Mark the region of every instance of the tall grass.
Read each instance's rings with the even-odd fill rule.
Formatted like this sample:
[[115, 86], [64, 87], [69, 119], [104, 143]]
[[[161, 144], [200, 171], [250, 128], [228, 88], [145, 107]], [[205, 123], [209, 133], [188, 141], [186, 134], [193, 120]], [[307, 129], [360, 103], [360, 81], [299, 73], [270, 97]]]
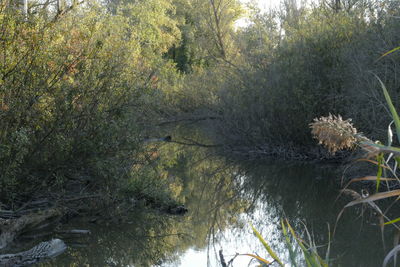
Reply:
[[[400, 118], [385, 85], [378, 76], [375, 76], [380, 85], [390, 113], [392, 120], [388, 127], [388, 139], [386, 145], [378, 141], [375, 142], [358, 133], [349, 120], [343, 121], [340, 116], [329, 116], [316, 119], [310, 125], [313, 135], [322, 144], [327, 147], [329, 151], [334, 152], [339, 149], [346, 149], [358, 146], [367, 152], [364, 158], [356, 160], [367, 162], [376, 166], [377, 170], [377, 175], [354, 178], [347, 183], [341, 193], [348, 193], [352, 195], [354, 199], [345, 205], [337, 218], [337, 222], [342, 215], [345, 209], [361, 204], [366, 205], [375, 211], [378, 215], [382, 234], [385, 227], [389, 225], [400, 231], [400, 215], [396, 218], [390, 218], [389, 213], [395, 205], [396, 201], [400, 199], [400, 183], [398, 165], [400, 162], [400, 148], [393, 145], [393, 134], [391, 126], [394, 122], [398, 142], [400, 143]], [[368, 181], [376, 182], [375, 191], [373, 194], [363, 191], [359, 193], [349, 188], [350, 184]], [[398, 245], [398, 238], [395, 236], [394, 248], [387, 254], [382, 265], [386, 267], [393, 258], [395, 267], [397, 254], [400, 249], [400, 245]], [[380, 201], [386, 199], [394, 199], [394, 202], [384, 209], [384, 205]], [[397, 51], [400, 48], [395, 48], [382, 56], [385, 56]], [[344, 122], [347, 123], [348, 128], [340, 127]]]
[[287, 261], [290, 266], [298, 267], [296, 266], [321, 267], [328, 267], [330, 247], [328, 243], [328, 247], [325, 259], [322, 258], [318, 253], [317, 247], [306, 227], [305, 226], [305, 231], [308, 241], [307, 242], [298, 236], [293, 228], [290, 224], [287, 219], [281, 221], [282, 233], [284, 238], [286, 249], [289, 255], [289, 258], [284, 260], [278, 256], [267, 242], [253, 225], [250, 225], [254, 234], [263, 246], [268, 254], [273, 259], [268, 259], [252, 254], [239, 254], [242, 255], [251, 257], [260, 263], [260, 266], [269, 266], [275, 263], [279, 266], [283, 267]]

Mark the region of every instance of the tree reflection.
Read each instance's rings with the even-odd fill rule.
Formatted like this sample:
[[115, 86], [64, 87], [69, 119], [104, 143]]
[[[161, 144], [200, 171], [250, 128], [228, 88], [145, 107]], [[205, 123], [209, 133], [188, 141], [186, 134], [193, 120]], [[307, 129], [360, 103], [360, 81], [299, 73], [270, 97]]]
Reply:
[[[183, 149], [178, 145], [169, 144], [160, 147], [160, 155], [155, 166], [161, 178], [165, 179], [174, 198], [186, 206], [190, 211], [184, 216], [174, 216], [141, 208], [130, 215], [126, 223], [93, 225], [86, 223], [74, 225], [73, 227], [92, 230], [93, 235], [79, 239], [66, 240], [71, 246], [67, 253], [56, 259], [56, 266], [156, 266], [161, 265], [178, 266], [181, 258], [189, 249], [202, 250], [207, 258], [206, 251], [216, 251], [226, 244], [221, 239], [224, 233], [229, 241], [239, 244], [243, 242], [253, 243], [256, 251], [240, 251], [248, 253], [253, 252], [264, 253], [256, 238], [247, 232], [248, 222], [252, 222], [281, 257], [287, 257], [280, 227], [280, 218], [287, 218], [300, 235], [305, 223], [312, 234], [316, 244], [328, 244], [328, 233], [327, 222], [333, 227], [337, 216], [344, 204], [341, 200], [337, 201], [339, 187], [336, 179], [341, 175], [334, 172], [335, 167], [282, 163], [234, 163], [209, 155], [209, 151], [193, 147]], [[378, 266], [384, 254], [378, 248], [371, 251], [371, 247], [382, 247], [377, 226], [362, 224], [362, 220], [357, 220], [356, 214], [346, 213], [338, 224], [337, 232], [332, 244], [331, 258], [335, 260], [334, 265], [361, 266]], [[216, 264], [219, 260], [217, 254], [213, 261]], [[237, 251], [226, 251], [227, 254], [233, 254]], [[55, 262], [42, 265], [51, 266]], [[213, 247], [217, 242], [219, 247]]]
[[[269, 164], [255, 164], [244, 166], [245, 172], [244, 187], [248, 198], [254, 197], [261, 212], [264, 216], [257, 222], [261, 230], [266, 225], [265, 221], [278, 223], [281, 218], [287, 218], [294, 228], [306, 237], [303, 231], [305, 225], [311, 233], [316, 244], [321, 245], [320, 253], [324, 256], [329, 239], [328, 223], [332, 234], [337, 217], [347, 200], [344, 196], [339, 196], [339, 179], [342, 174], [338, 166], [292, 163], [284, 162], [276, 162]], [[337, 225], [336, 233], [332, 240], [330, 256], [333, 260], [333, 266], [380, 266], [383, 259], [382, 240], [376, 218], [372, 218], [373, 222], [366, 223], [365, 217], [374, 216], [369, 211], [362, 214], [364, 218], [360, 218], [360, 211], [350, 210], [344, 213]], [[278, 240], [271, 240], [277, 251], [284, 252], [282, 235]], [[279, 225], [276, 230], [280, 231]]]
[[78, 239], [66, 240], [70, 247], [67, 253], [59, 257], [53, 262], [43, 264], [43, 266], [50, 266], [55, 263], [59, 266], [152, 266], [167, 263], [179, 262], [179, 256], [190, 248], [199, 250], [205, 248], [212, 243], [217, 234], [229, 227], [240, 225], [237, 215], [241, 213], [249, 207], [250, 203], [242, 198], [242, 187], [238, 181], [236, 167], [228, 164], [221, 159], [209, 158], [207, 151], [195, 148], [180, 151], [180, 146], [163, 146], [156, 168], [161, 178], [167, 180], [172, 194], [190, 210], [185, 216], [177, 216], [167, 215], [161, 212], [149, 211], [144, 208], [131, 214], [128, 223], [116, 224], [104, 222], [99, 225], [75, 222], [71, 227], [91, 230], [92, 235]]

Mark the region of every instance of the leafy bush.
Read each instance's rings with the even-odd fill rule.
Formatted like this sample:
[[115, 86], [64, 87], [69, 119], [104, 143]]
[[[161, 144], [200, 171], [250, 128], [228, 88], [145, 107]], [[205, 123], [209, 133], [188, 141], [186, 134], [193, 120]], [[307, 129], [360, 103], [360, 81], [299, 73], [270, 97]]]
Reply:
[[15, 197], [49, 188], [53, 185], [64, 187], [71, 181], [88, 182], [81, 177], [90, 177], [89, 182], [98, 189], [115, 186], [114, 180], [121, 179], [126, 176], [134, 161], [135, 155], [141, 151], [141, 136], [151, 127], [157, 104], [162, 95], [159, 91], [155, 73], [167, 63], [162, 56], [179, 38], [179, 32], [170, 16], [172, 8], [168, 1], [154, 1], [128, 5], [117, 10], [116, 14], [109, 14], [105, 7], [93, 1], [81, 6], [71, 7], [58, 14], [44, 8], [26, 18], [13, 8], [6, 6], [0, 9], [1, 36], [0, 43], [0, 119], [1, 123], [0, 136], [1, 151], [0, 158], [0, 201], [11, 202]]
[[272, 147], [295, 147], [307, 154], [313, 142], [308, 133], [308, 122], [322, 114], [341, 114], [346, 117], [351, 117], [359, 123], [361, 130], [373, 138], [382, 139], [387, 134], [375, 125], [386, 125], [391, 121], [382, 103], [383, 97], [376, 94], [377, 81], [371, 77], [370, 70], [379, 75], [390, 90], [394, 103], [398, 103], [398, 53], [376, 61], [384, 52], [390, 50], [400, 41], [398, 32], [400, 21], [392, 16], [400, 13], [398, 1], [384, 1], [381, 6], [374, 5], [373, 1], [368, 1], [368, 5], [357, 4], [351, 8], [339, 11], [328, 8], [322, 3], [309, 7], [284, 6], [283, 10], [264, 14], [256, 13], [250, 26], [238, 31], [236, 45], [241, 54], [229, 63], [222, 63], [216, 68], [200, 72], [199, 78], [192, 79], [194, 90], [189, 90], [185, 99], [196, 100], [192, 102], [181, 101], [186, 110], [191, 110], [215, 118], [208, 126], [207, 131], [216, 143], [223, 144], [226, 149], [241, 148], [245, 153], [270, 151]]

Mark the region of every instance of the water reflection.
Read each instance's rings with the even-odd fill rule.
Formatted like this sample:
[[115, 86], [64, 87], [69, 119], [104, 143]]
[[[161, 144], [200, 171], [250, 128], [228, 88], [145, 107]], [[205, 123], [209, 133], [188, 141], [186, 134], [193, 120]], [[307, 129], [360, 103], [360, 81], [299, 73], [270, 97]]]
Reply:
[[[316, 244], [326, 245], [329, 241], [328, 223], [332, 230], [341, 209], [349, 199], [338, 197], [339, 188], [337, 179], [340, 174], [336, 170], [337, 166], [317, 166], [309, 164], [296, 164], [278, 163], [259, 167], [247, 172], [247, 189], [249, 195], [257, 195], [256, 213], [252, 213], [258, 215], [255, 219], [262, 230], [262, 226], [270, 227], [269, 223], [276, 224], [279, 219], [284, 217], [289, 219], [291, 225], [299, 231], [304, 229], [304, 223], [312, 234]], [[332, 266], [380, 266], [383, 258], [382, 243], [379, 228], [375, 225], [365, 224], [366, 217], [375, 215], [366, 210], [363, 218], [358, 218], [360, 210], [355, 208], [346, 211], [340, 220], [331, 248], [330, 256], [334, 261]], [[279, 254], [284, 254], [283, 241], [281, 236], [275, 240], [271, 240]], [[320, 252], [324, 255], [324, 246]], [[376, 218], [371, 218], [376, 222]]]
[[[194, 149], [182, 151], [165, 149], [165, 160], [160, 162], [166, 178], [179, 189], [175, 190], [177, 199], [184, 203], [189, 210], [188, 214], [182, 217], [144, 211], [140, 209], [130, 217], [128, 222], [123, 224], [95, 225], [84, 222], [74, 222], [68, 227], [92, 230], [93, 235], [87, 237], [66, 240], [70, 247], [67, 253], [59, 257], [53, 262], [42, 264], [45, 266], [220, 266], [218, 251], [223, 248], [225, 260], [229, 261], [237, 253], [257, 253], [261, 256], [269, 258], [256, 238], [252, 235], [248, 223], [252, 222], [268, 241], [279, 256], [288, 259], [279, 225], [281, 218], [288, 218], [292, 226], [300, 232], [306, 224], [317, 244], [328, 244], [328, 233], [327, 222], [333, 228], [337, 215], [344, 204], [344, 200], [335, 201], [338, 195], [336, 166], [318, 166], [303, 164], [273, 163], [231, 164], [221, 159], [211, 158], [203, 151]], [[361, 219], [357, 219], [357, 212], [346, 212], [339, 223], [332, 247], [331, 256], [334, 260], [333, 266], [379, 266], [382, 262], [383, 250], [379, 229]], [[232, 266], [246, 266], [251, 259], [244, 257], [237, 257]]]

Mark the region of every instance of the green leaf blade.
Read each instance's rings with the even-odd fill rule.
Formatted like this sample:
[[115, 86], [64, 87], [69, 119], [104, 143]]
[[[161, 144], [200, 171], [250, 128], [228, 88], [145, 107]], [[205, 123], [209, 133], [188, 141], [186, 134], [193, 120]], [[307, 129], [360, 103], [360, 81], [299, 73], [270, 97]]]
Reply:
[[386, 87], [379, 77], [378, 76], [374, 74], [375, 76], [378, 80], [381, 86], [387, 103], [393, 119], [395, 124], [396, 130], [396, 134], [400, 144], [400, 119], [394, 106]]
[[251, 225], [253, 232], [257, 237], [263, 245], [270, 255], [280, 266], [284, 266], [284, 265], [281, 260], [280, 260], [276, 254], [271, 248], [261, 235], [255, 228], [253, 225]]

